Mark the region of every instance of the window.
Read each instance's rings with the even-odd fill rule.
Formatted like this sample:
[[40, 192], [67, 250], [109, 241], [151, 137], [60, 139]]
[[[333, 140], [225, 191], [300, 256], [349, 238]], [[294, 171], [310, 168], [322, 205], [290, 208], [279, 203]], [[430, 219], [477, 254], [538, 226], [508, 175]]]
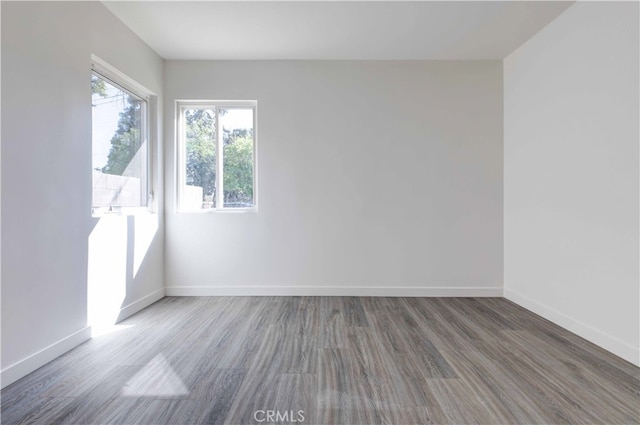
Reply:
[[103, 66], [94, 66], [91, 78], [92, 104], [92, 215], [99, 215], [106, 213], [128, 213], [148, 206], [150, 187], [149, 183], [148, 110], [148, 94], [132, 88], [128, 81]]
[[178, 153], [178, 207], [180, 211], [227, 210], [250, 209], [256, 206], [255, 186], [256, 102], [209, 102], [205, 103], [179, 103]]

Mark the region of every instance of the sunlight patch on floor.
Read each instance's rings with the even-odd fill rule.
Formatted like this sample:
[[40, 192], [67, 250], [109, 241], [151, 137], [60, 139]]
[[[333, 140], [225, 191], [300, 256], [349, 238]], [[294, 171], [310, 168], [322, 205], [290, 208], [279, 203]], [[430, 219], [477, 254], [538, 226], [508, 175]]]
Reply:
[[175, 372], [170, 364], [162, 354], [158, 354], [133, 377], [124, 386], [121, 391], [121, 395], [125, 396], [140, 397], [179, 397], [188, 395], [189, 392], [182, 380]]
[[122, 331], [128, 329], [132, 328], [136, 325], [117, 325], [99, 324], [91, 327], [91, 338], [95, 338]]

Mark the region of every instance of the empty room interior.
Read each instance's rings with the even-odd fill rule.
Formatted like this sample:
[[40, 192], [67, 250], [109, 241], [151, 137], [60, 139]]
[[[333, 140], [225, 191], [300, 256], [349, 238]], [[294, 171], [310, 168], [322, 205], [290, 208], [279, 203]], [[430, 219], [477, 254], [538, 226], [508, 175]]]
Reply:
[[640, 3], [633, 1], [1, 1], [1, 29], [1, 420], [3, 424], [640, 424]]

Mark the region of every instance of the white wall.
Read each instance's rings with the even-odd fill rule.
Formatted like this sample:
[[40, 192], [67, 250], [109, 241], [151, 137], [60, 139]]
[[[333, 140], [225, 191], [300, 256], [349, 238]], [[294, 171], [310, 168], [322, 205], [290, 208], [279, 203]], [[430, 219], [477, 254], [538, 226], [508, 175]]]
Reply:
[[640, 307], [639, 298], [639, 81], [638, 3], [580, 2], [571, 7], [504, 61], [505, 137], [504, 167], [505, 267], [505, 296], [632, 362], [639, 364]]
[[[110, 217], [99, 220], [91, 218], [91, 98], [90, 81], [91, 55], [95, 54], [160, 96], [162, 92], [163, 61], [98, 2], [2, 2], [2, 207], [2, 386], [6, 385], [87, 338], [90, 334], [87, 325], [87, 286], [94, 283], [94, 290], [120, 294], [111, 300], [118, 303], [116, 313], [128, 314], [163, 295], [163, 266], [162, 221], [157, 214], [138, 218]], [[111, 270], [111, 279], [105, 279], [100, 270]], [[119, 274], [112, 271], [123, 264]], [[156, 193], [162, 193], [162, 186], [157, 186]], [[118, 309], [129, 306], [123, 313]]]
[[[500, 295], [502, 291], [502, 64], [497, 61], [445, 62], [400, 62], [280, 61], [196, 62], [166, 61], [165, 65], [167, 206], [166, 227], [166, 281], [168, 294], [346, 294], [369, 295]], [[258, 213], [174, 214], [175, 182], [175, 99], [234, 99], [258, 101]]]

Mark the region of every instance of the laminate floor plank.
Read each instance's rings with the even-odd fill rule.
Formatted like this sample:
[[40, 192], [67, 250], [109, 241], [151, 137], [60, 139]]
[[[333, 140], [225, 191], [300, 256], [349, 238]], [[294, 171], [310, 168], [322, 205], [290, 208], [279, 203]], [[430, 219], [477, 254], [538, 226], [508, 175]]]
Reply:
[[[539, 371], [541, 379], [545, 379], [554, 384], [560, 393], [569, 395], [573, 409], [579, 409], [584, 417], [590, 415], [595, 422], [597, 417], [609, 417], [613, 422], [628, 423], [634, 420], [640, 405], [633, 409], [634, 396], [623, 390], [616, 390], [616, 385], [601, 385], [603, 380], [602, 375], [583, 366], [573, 358], [557, 351], [554, 346], [532, 335], [527, 331], [509, 331], [504, 333], [505, 337], [514, 343], [514, 352], [517, 352], [520, 358], [526, 358]], [[587, 388], [592, 388], [602, 386], [602, 390], [595, 393], [583, 390]], [[548, 372], [554, 375], [554, 380], [549, 380]], [[579, 399], [575, 394], [580, 394]]]
[[278, 305], [271, 310], [274, 314], [272, 324], [285, 325], [296, 322], [298, 318], [298, 312], [301, 301], [301, 297], [277, 297], [276, 301]]
[[370, 321], [383, 330], [390, 350], [399, 361], [402, 369], [410, 374], [421, 373], [427, 378], [452, 378], [456, 377], [455, 373], [431, 340], [433, 334], [420, 328], [415, 320], [408, 314], [399, 314], [393, 311], [375, 313]]
[[347, 346], [346, 323], [344, 313], [341, 309], [341, 302], [339, 297], [320, 297], [320, 319], [319, 340], [321, 348], [342, 348]]
[[73, 373], [67, 374], [66, 378], [58, 380], [56, 384], [51, 386], [45, 391], [41, 392], [40, 397], [77, 397], [90, 390], [97, 385], [103, 380], [111, 375], [118, 366], [112, 363], [96, 365], [91, 365], [83, 367], [82, 363], [75, 363], [72, 367], [78, 369], [83, 369], [82, 371], [78, 370]]
[[[527, 355], [523, 356], [518, 353], [514, 353], [513, 349], [507, 349], [500, 347], [494, 347], [490, 349], [483, 348], [482, 353], [498, 367], [502, 368], [506, 373], [512, 386], [518, 389], [518, 391], [529, 396], [530, 405], [538, 412], [542, 412], [549, 417], [548, 423], [560, 424], [571, 423], [580, 424], [593, 422], [590, 416], [576, 416], [574, 406], [573, 395], [558, 390], [557, 382], [553, 377], [555, 372], [551, 370], [540, 370], [529, 360]], [[551, 381], [547, 380], [551, 376]]]
[[460, 379], [430, 379], [428, 384], [436, 400], [440, 406], [449, 424], [466, 424], [483, 425], [497, 423], [503, 423], [500, 418], [492, 416], [483, 403], [483, 396], [480, 394], [474, 394], [470, 388]]
[[104, 425], [111, 424], [136, 424], [141, 423], [141, 420], [149, 406], [151, 399], [131, 397], [116, 397], [105, 403], [93, 413], [91, 423]]
[[221, 344], [211, 348], [211, 355], [218, 368], [227, 369], [248, 368], [255, 356], [257, 351], [261, 345], [266, 332], [262, 330], [256, 330], [249, 332], [230, 332], [229, 338]]
[[425, 300], [430, 304], [434, 304], [435, 312], [441, 317], [442, 323], [447, 324], [450, 329], [444, 336], [451, 336], [461, 340], [464, 345], [472, 349], [485, 344], [499, 344], [499, 340], [495, 333], [482, 328], [479, 324], [469, 319], [469, 313], [466, 311], [462, 311], [452, 307], [451, 304], [456, 299], [450, 299], [434, 298]]
[[318, 359], [317, 354], [317, 338], [296, 337], [287, 332], [287, 326], [272, 325], [266, 330], [262, 339], [262, 343], [257, 350], [255, 358], [249, 368], [249, 374], [310, 373], [315, 373]]
[[297, 319], [284, 324], [287, 328], [287, 332], [291, 333], [292, 336], [303, 338], [319, 338], [320, 334], [320, 301], [321, 297], [310, 297], [295, 297], [300, 299], [297, 307], [296, 318]]
[[444, 355], [457, 371], [458, 376], [462, 376], [469, 387], [476, 394], [483, 394], [484, 404], [493, 416], [502, 418], [502, 423], [552, 423], [556, 418], [532, 408], [532, 403], [529, 393], [521, 390], [503, 370], [500, 366], [493, 363], [489, 360], [479, 351], [461, 351], [443, 351]]
[[143, 424], [148, 425], [229, 424], [290, 423], [363, 425], [368, 424], [640, 424], [640, 369], [571, 333], [505, 299], [488, 298], [288, 297], [167, 297], [118, 324], [111, 332], [91, 339], [2, 390], [0, 401], [2, 424]]
[[343, 305], [342, 308], [346, 326], [351, 327], [364, 327], [368, 326], [367, 318], [360, 297], [341, 297], [338, 299], [342, 300]]
[[450, 322], [446, 311], [441, 311], [441, 307], [433, 304], [431, 299], [417, 298], [414, 300], [410, 300], [410, 307], [406, 307], [409, 313], [422, 333], [427, 336], [438, 347], [449, 350], [462, 350], [473, 349], [473, 345], [469, 342], [469, 338], [464, 335], [464, 330], [459, 328], [458, 324]]
[[405, 335], [396, 332], [396, 325], [389, 313], [385, 310], [377, 310], [374, 312], [367, 312], [369, 326], [376, 334], [379, 338], [381, 342], [386, 347], [387, 352], [395, 356], [401, 353], [405, 353], [409, 350], [406, 345]]
[[488, 306], [513, 321], [521, 323], [519, 328], [535, 334], [540, 334], [543, 338], [557, 341], [559, 345], [573, 354], [583, 357], [598, 369], [606, 370], [611, 376], [620, 373], [619, 377], [624, 380], [631, 378], [630, 383], [636, 390], [640, 384], [640, 369], [617, 356], [613, 356], [602, 348], [568, 331], [508, 300], [501, 298], [478, 298], [477, 301]]
[[225, 424], [253, 424], [257, 423], [254, 418], [255, 412], [262, 411], [273, 410], [277, 408], [276, 404], [277, 388], [281, 374], [270, 374], [266, 372], [258, 373], [246, 374], [238, 390], [225, 419]]
[[23, 402], [19, 402], [15, 404], [9, 409], [3, 409], [1, 417], [3, 424], [49, 424], [55, 422], [55, 418], [59, 416], [65, 416], [66, 412], [74, 409], [75, 398], [58, 397], [50, 398], [37, 397], [33, 399], [28, 399]]
[[246, 305], [244, 314], [242, 309], [234, 308], [233, 320], [225, 324], [216, 324], [215, 329], [211, 330], [211, 346], [219, 349], [220, 353], [216, 358], [217, 367], [231, 369], [248, 368], [262, 342], [267, 330], [271, 324], [271, 320], [266, 319], [272, 311], [267, 308], [274, 301], [260, 303], [255, 299], [249, 299], [252, 301]]
[[286, 419], [279, 423], [292, 424], [297, 422], [318, 423], [316, 408], [316, 404], [318, 385], [317, 374], [282, 374], [278, 382], [274, 407], [280, 411], [280, 416], [282, 419], [286, 415]]
[[107, 378], [101, 380], [89, 391], [78, 397], [73, 398], [71, 403], [56, 415], [50, 415], [50, 422], [58, 424], [95, 424], [99, 423], [96, 417], [104, 406], [109, 405], [115, 400], [121, 397], [123, 388], [130, 379], [140, 370], [140, 366], [120, 366]]
[[[6, 389], [2, 390], [0, 401], [3, 417], [6, 411], [11, 413], [21, 409], [17, 404], [28, 404], [29, 402], [41, 397], [44, 392], [64, 379], [71, 374], [78, 373], [78, 371], [73, 369], [58, 358], [12, 384]], [[89, 379], [89, 375], [85, 378]]]
[[610, 356], [606, 351], [596, 347], [588, 347], [591, 349], [586, 349], [584, 340], [577, 341], [573, 338], [568, 338], [563, 335], [558, 335], [557, 330], [541, 331], [534, 329], [528, 332], [550, 342], [553, 341], [553, 345], [570, 357], [577, 358], [586, 366], [598, 372], [606, 380], [623, 384], [629, 393], [639, 397], [640, 393], [640, 372], [636, 369], [630, 369], [627, 364], [620, 367], [615, 363], [604, 360]]
[[397, 329], [398, 333], [406, 335], [408, 350], [417, 360], [417, 371], [428, 379], [433, 378], [457, 378], [456, 373], [426, 333], [421, 333], [418, 328], [398, 327]]
[[635, 399], [640, 398], [640, 369], [616, 356], [576, 335], [562, 329], [548, 321], [507, 300], [479, 299], [506, 316], [515, 317], [519, 320], [527, 320], [527, 324], [523, 328], [540, 340], [544, 341], [555, 348], [554, 352], [563, 352], [567, 357], [575, 359], [582, 365], [598, 375], [603, 382], [617, 388], [621, 386]]
[[387, 297], [359, 297], [361, 303], [366, 313], [371, 313], [376, 312], [382, 310], [387, 310], [397, 305], [399, 298], [392, 299]]
[[190, 398], [194, 401], [191, 412], [182, 419], [183, 423], [206, 424], [223, 424], [230, 410], [246, 374], [246, 370], [242, 369], [217, 369], [206, 375], [197, 383], [191, 394]]
[[356, 374], [361, 377], [370, 376], [390, 377], [395, 370], [390, 369], [391, 364], [387, 361], [389, 354], [384, 345], [379, 342], [375, 337], [375, 332], [368, 328], [357, 327], [350, 330], [348, 337], [350, 350], [357, 368]]
[[337, 348], [333, 349], [319, 349], [317, 410], [320, 415], [327, 409], [341, 409], [339, 413], [348, 413], [349, 409], [361, 402], [357, 389], [358, 369], [355, 359], [349, 348]]
[[516, 330], [520, 329], [519, 325], [494, 312], [491, 310], [483, 307], [476, 299], [470, 298], [452, 298], [447, 300], [446, 307], [453, 313], [468, 319], [483, 332], [493, 334], [505, 330]]
[[189, 422], [184, 422], [192, 410], [194, 402], [191, 400], [173, 400], [146, 398], [119, 397], [113, 400], [108, 404], [99, 409], [93, 419], [95, 424], [106, 425], [163, 424], [184, 424]]

